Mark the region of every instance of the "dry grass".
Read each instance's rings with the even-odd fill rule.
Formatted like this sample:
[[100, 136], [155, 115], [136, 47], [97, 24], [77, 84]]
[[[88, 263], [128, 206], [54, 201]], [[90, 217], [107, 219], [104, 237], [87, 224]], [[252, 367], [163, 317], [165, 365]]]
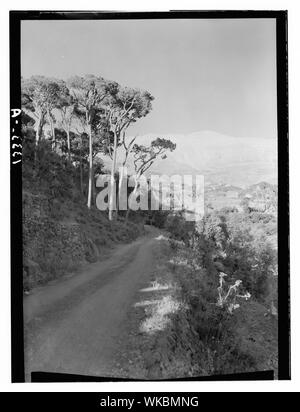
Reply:
[[163, 298], [149, 307], [146, 312], [148, 317], [143, 321], [140, 327], [141, 332], [148, 333], [153, 333], [164, 330], [170, 321], [170, 315], [176, 313], [180, 308], [180, 303], [171, 296], [169, 295], [163, 297]]

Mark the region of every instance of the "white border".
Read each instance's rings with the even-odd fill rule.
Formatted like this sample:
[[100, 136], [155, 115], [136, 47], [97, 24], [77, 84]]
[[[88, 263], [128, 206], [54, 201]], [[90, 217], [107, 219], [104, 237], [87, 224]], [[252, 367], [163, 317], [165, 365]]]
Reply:
[[[299, 119], [299, 51], [300, 25], [299, 4], [295, 0], [277, 1], [257, 1], [193, 0], [157, 0], [131, 1], [111, 0], [107, 1], [93, 0], [78, 0], [75, 7], [74, 1], [54, 0], [50, 2], [12, 0], [1, 3], [0, 39], [1, 43], [1, 69], [1, 122], [0, 173], [3, 190], [0, 215], [1, 219], [1, 248], [0, 321], [0, 390], [4, 392], [9, 391], [35, 392], [44, 391], [91, 391], [95, 392], [110, 391], [114, 392], [123, 391], [194, 391], [198, 392], [231, 391], [237, 392], [244, 391], [250, 392], [255, 391], [259, 392], [296, 391], [300, 390], [300, 353], [295, 349], [300, 347], [299, 330], [297, 330], [297, 313], [299, 313], [299, 285], [300, 273], [296, 273], [296, 269], [300, 268], [298, 248], [296, 244], [297, 237], [300, 227], [299, 222], [300, 201], [299, 190], [299, 149], [300, 140]], [[90, 383], [10, 384], [10, 306], [9, 217], [9, 86], [8, 10], [99, 10], [122, 11], [166, 11], [171, 9], [181, 10], [288, 10], [289, 36], [289, 97], [290, 129], [290, 160], [291, 168], [290, 177], [291, 199], [291, 289], [292, 311], [292, 381], [268, 382], [175, 382], [171, 383], [163, 382], [139, 383]]]

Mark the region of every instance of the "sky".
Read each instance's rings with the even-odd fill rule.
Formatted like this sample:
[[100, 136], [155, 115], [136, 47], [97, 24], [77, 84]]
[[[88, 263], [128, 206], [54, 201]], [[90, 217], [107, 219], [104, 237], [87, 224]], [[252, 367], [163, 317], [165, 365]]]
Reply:
[[122, 85], [148, 90], [155, 98], [152, 111], [146, 118], [139, 120], [133, 127], [130, 133], [144, 135], [149, 133], [166, 134], [187, 134], [204, 130], [210, 130], [233, 137], [277, 138], [276, 85], [276, 24], [274, 19], [176, 19], [172, 20], [133, 20], [23, 21], [21, 35], [21, 71], [24, 78], [35, 74], [65, 79], [73, 75], [94, 74], [118, 82]]

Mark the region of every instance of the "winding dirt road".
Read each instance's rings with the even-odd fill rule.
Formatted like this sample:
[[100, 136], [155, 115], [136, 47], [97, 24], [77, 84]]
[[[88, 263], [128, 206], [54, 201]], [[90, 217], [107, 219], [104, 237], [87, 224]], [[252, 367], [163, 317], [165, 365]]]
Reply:
[[126, 314], [130, 306], [134, 304], [134, 296], [137, 290], [149, 282], [153, 265], [153, 257], [152, 250], [159, 232], [149, 227], [149, 234], [129, 244], [117, 247], [108, 259], [89, 265], [88, 269], [84, 272], [37, 289], [24, 299], [25, 347], [25, 364], [26, 380], [30, 382], [30, 375], [32, 371], [68, 373], [99, 376], [112, 376], [113, 370], [114, 355], [118, 349], [118, 337], [126, 335]]

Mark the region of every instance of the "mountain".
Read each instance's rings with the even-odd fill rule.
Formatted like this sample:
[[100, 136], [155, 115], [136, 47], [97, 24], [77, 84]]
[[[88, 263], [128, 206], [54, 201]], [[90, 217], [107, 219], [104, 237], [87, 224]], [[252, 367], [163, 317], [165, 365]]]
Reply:
[[166, 160], [157, 161], [149, 171], [150, 173], [161, 174], [203, 174], [205, 177], [206, 184], [212, 184], [221, 183], [244, 187], [263, 181], [273, 184], [277, 182], [277, 139], [234, 137], [228, 136], [210, 131], [203, 131], [185, 135], [165, 135], [151, 134], [139, 137], [138, 142], [142, 144], [148, 144], [158, 136], [171, 139], [177, 146], [175, 151], [169, 154]]
[[194, 175], [199, 174], [199, 170], [189, 165], [189, 164], [178, 161], [177, 159], [170, 155], [165, 159], [163, 160], [161, 159], [157, 160], [149, 170], [148, 174], [155, 174], [160, 175], [164, 174], [169, 176], [172, 175]]

